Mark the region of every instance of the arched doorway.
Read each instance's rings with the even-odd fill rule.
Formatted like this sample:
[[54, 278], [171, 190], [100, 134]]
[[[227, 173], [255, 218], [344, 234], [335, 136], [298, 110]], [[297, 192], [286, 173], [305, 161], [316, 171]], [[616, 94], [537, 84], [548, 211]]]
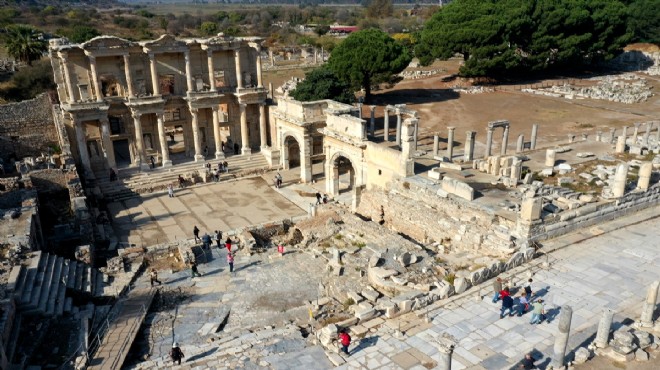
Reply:
[[287, 136], [284, 142], [284, 157], [283, 164], [285, 169], [289, 169], [299, 167], [301, 163], [300, 152], [300, 146], [298, 142], [295, 138], [291, 136]]
[[327, 176], [326, 191], [334, 196], [338, 195], [342, 192], [350, 191], [354, 188], [355, 184], [356, 175], [354, 167], [350, 159], [344, 155], [336, 154], [331, 160], [329, 167], [329, 172]]

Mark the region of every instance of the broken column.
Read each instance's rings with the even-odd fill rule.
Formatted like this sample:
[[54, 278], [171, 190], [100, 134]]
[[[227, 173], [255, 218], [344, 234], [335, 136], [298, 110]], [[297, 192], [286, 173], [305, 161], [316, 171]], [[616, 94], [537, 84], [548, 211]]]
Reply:
[[634, 128], [632, 140], [632, 143], [635, 144], [637, 143], [638, 136], [639, 130], [639, 126], [640, 128], [641, 123], [637, 122], [638, 123], [634, 123]]
[[645, 162], [640, 166], [638, 182], [636, 187], [642, 190], [648, 190], [652, 174], [653, 166], [652, 162]]
[[448, 137], [447, 144], [446, 155], [450, 162], [452, 161], [453, 153], [453, 149], [454, 137], [455, 127], [447, 127], [448, 131]]
[[363, 118], [362, 109], [363, 103], [358, 103], [358, 118], [361, 119]]
[[563, 369], [564, 367], [565, 356], [569, 338], [572, 315], [572, 308], [567, 305], [561, 306], [561, 312], [559, 316], [559, 320], [558, 327], [559, 331], [555, 339], [551, 364], [552, 369]]
[[653, 123], [652, 121], [648, 122], [646, 124], [645, 132], [643, 138], [643, 145], [644, 145], [648, 146], [649, 142], [650, 134], [652, 129]]
[[523, 151], [524, 145], [524, 135], [522, 134], [521, 133], [518, 137], [516, 147], [516, 153], [519, 153]]
[[502, 138], [501, 148], [500, 155], [504, 156], [506, 154], [507, 147], [508, 145], [509, 127], [508, 125], [504, 127], [504, 130]]
[[526, 195], [522, 201], [521, 205], [520, 216], [522, 220], [528, 222], [537, 220], [541, 218], [542, 211], [543, 205], [543, 201], [541, 197], [535, 197], [533, 191], [528, 195]]
[[467, 161], [471, 161], [473, 160], [474, 148], [474, 141], [476, 136], [476, 132], [472, 131], [467, 131], [466, 134], [466, 139], [464, 155], [464, 160]]
[[441, 337], [437, 340], [440, 360], [439, 361], [436, 368], [442, 370], [451, 370], [451, 361], [453, 352], [458, 341], [452, 336], [444, 332]]
[[512, 186], [516, 186], [520, 178], [522, 171], [522, 162], [519, 158], [515, 157], [514, 158], [512, 163], [511, 170], [510, 178], [512, 181]]
[[614, 142], [615, 138], [615, 133], [616, 129], [615, 128], [611, 128], [610, 131], [610, 137], [608, 143], [610, 143], [610, 144]]
[[439, 135], [435, 134], [434, 136], [433, 149], [433, 156], [436, 157], [438, 156], [439, 142]]
[[400, 145], [403, 158], [408, 159], [412, 158], [414, 151], [414, 131], [415, 127], [418, 123], [418, 120], [413, 118], [408, 118], [403, 122], [403, 126], [401, 132], [402, 137]]
[[538, 131], [538, 125], [536, 122], [532, 127], [531, 139], [530, 148], [531, 150], [535, 150], [536, 146], [537, 137]]
[[597, 131], [596, 134], [596, 140], [597, 142], [601, 142], [602, 140], [602, 131]]
[[372, 105], [370, 107], [370, 123], [369, 130], [371, 137], [374, 137], [375, 133], [375, 112], [376, 106]]
[[396, 135], [396, 143], [397, 145], [401, 145], [401, 134], [402, 118], [402, 114], [400, 110], [398, 108], [396, 111], [397, 118]]
[[627, 131], [628, 127], [626, 126], [624, 126], [622, 130], [622, 135], [624, 138], [624, 144], [627, 140]]
[[660, 286], [660, 281], [654, 281], [649, 287], [647, 292], [647, 296], [645, 302], [643, 303], [641, 316], [640, 321], [640, 326], [645, 327], [651, 327], [654, 325], [653, 316], [656, 305], [658, 293], [658, 290]]
[[384, 109], [384, 140], [385, 142], [389, 142], [389, 110], [386, 105], [386, 107]]
[[623, 135], [618, 137], [615, 149], [615, 153], [624, 153], [625, 151], [625, 135], [624, 137]]
[[550, 167], [554, 167], [555, 164], [556, 152], [554, 149], [547, 149], [546, 153], [545, 166]]
[[573, 134], [568, 134], [568, 143], [573, 143], [575, 140], [575, 135]]
[[595, 346], [599, 348], [606, 348], [608, 345], [611, 326], [613, 319], [614, 312], [610, 309], [605, 309], [602, 316], [597, 329], [596, 337], [594, 341]]
[[486, 143], [486, 147], [485, 151], [484, 158], [487, 158], [491, 156], [492, 146], [492, 138], [494, 129], [492, 128], [488, 128], [487, 131]]
[[416, 151], [418, 148], [418, 137], [419, 127], [418, 120], [415, 120], [414, 131], [414, 150]]
[[612, 187], [612, 192], [614, 197], [621, 197], [625, 194], [625, 190], [628, 171], [628, 163], [620, 163], [616, 169], [614, 180]]

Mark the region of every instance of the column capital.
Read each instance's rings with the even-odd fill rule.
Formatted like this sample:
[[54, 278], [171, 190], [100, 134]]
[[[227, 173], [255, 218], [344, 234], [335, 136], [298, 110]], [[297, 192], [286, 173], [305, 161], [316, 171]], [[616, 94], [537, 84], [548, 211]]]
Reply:
[[85, 52], [86, 56], [87, 56], [91, 63], [96, 63], [96, 56], [95, 56], [92, 54], [88, 52]]
[[219, 111], [219, 107], [217, 106], [212, 106], [211, 108], [213, 112], [217, 112]]
[[74, 125], [81, 124], [83, 122], [81, 118], [73, 114], [71, 114], [70, 117]]
[[374, 111], [376, 108], [376, 106], [374, 105], [370, 105], [369, 107], [371, 111]]
[[189, 110], [191, 113], [191, 114], [196, 115], [198, 114], [199, 110], [200, 109], [196, 108], [190, 107]]
[[101, 122], [103, 124], [109, 124], [109, 120], [108, 116], [104, 116], [100, 118], [99, 117], [99, 122]]
[[245, 103], [239, 103], [239, 108], [241, 112], [245, 111], [247, 106], [247, 104]]
[[134, 119], [139, 120], [141, 118], [142, 114], [141, 112], [136, 111], [132, 111], [131, 114]]
[[184, 53], [184, 57], [186, 62], [189, 62], [190, 60], [190, 52], [189, 50], [185, 50]]
[[151, 62], [155, 61], [155, 53], [151, 51], [147, 51], [148, 57]]
[[456, 128], [457, 127], [451, 126], [447, 126], [447, 130], [452, 131], [454, 131]]
[[64, 51], [58, 51], [57, 55], [65, 64], [68, 60], [68, 53]]
[[213, 50], [209, 48], [206, 49], [207, 55], [208, 57], [212, 57], [213, 53]]

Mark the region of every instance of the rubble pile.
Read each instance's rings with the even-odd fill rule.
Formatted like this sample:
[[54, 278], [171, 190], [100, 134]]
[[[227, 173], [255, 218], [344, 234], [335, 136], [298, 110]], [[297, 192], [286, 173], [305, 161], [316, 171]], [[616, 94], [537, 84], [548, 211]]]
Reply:
[[281, 86], [276, 89], [276, 93], [281, 95], [284, 97], [288, 97], [290, 92], [296, 89], [298, 83], [300, 83], [303, 79], [295, 77], [293, 77], [293, 78], [287, 81]]
[[446, 71], [443, 69], [435, 69], [431, 70], [405, 70], [398, 74], [405, 80], [410, 80], [426, 78], [434, 76], [440, 73]]
[[452, 87], [453, 91], [466, 94], [477, 94], [494, 92], [495, 90], [492, 88], [490, 88], [482, 86], [472, 86], [468, 87], [462, 86], [456, 86]]

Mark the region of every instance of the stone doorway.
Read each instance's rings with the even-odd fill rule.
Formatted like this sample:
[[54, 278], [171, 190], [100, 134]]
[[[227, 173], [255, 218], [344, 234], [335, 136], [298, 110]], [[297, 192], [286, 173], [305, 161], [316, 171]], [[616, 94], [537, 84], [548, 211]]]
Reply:
[[300, 166], [300, 146], [297, 140], [291, 136], [289, 136], [285, 139], [284, 146], [285, 147], [284, 154], [284, 168], [287, 169], [296, 168]]
[[327, 179], [330, 186], [327, 188], [328, 192], [335, 196], [343, 192], [351, 191], [355, 185], [355, 170], [351, 161], [346, 157], [342, 155], [337, 155], [332, 160], [330, 166], [332, 170]]
[[185, 153], [185, 147], [186, 149], [184, 134], [183, 125], [173, 125], [171, 126], [166, 126], [165, 131], [168, 148], [171, 157], [172, 156], [181, 153]]
[[116, 165], [119, 167], [129, 166], [131, 163], [131, 158], [129, 146], [129, 143], [127, 139], [120, 140], [113, 140], [113, 146], [115, 157]]

